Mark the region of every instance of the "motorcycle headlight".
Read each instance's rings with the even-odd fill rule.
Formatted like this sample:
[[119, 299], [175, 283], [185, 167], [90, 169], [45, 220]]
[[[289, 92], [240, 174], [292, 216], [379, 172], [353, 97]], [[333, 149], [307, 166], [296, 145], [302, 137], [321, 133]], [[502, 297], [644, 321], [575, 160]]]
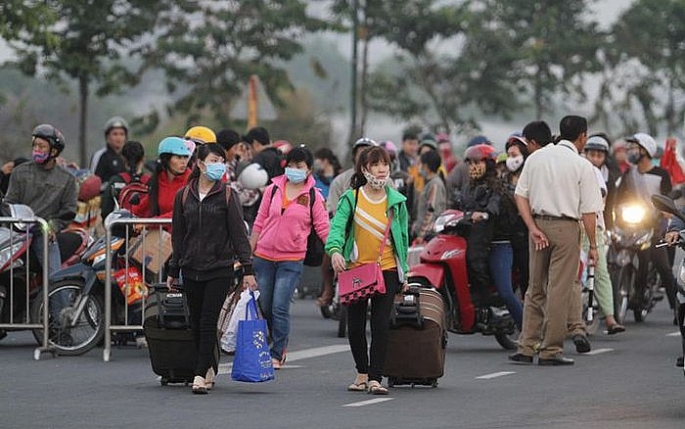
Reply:
[[647, 212], [644, 206], [638, 205], [627, 205], [621, 208], [621, 219], [625, 222], [631, 224], [638, 224], [643, 221]]

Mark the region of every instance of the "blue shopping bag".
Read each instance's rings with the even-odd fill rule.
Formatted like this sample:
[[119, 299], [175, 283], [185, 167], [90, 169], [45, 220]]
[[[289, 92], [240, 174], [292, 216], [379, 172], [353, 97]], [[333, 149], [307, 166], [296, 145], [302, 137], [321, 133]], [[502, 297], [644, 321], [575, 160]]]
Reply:
[[263, 319], [259, 318], [257, 311], [256, 299], [251, 291], [251, 299], [247, 306], [245, 320], [239, 320], [235, 353], [231, 374], [232, 380], [246, 382], [255, 383], [273, 380], [275, 376], [267, 338], [267, 322]]

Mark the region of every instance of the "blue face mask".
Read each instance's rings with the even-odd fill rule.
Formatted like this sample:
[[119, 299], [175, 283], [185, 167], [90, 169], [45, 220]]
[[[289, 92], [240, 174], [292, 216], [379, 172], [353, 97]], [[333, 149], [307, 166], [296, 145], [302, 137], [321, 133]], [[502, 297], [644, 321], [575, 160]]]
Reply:
[[295, 184], [303, 183], [307, 177], [307, 171], [300, 169], [296, 168], [286, 167], [285, 170], [285, 174], [289, 181]]
[[208, 179], [213, 181], [217, 181], [221, 180], [225, 173], [226, 167], [224, 163], [205, 163], [206, 170], [205, 174]]

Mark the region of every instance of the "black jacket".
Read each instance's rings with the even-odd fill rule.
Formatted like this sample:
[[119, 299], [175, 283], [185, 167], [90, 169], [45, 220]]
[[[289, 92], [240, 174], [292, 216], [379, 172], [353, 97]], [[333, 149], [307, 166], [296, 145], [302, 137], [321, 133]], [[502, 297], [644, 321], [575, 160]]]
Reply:
[[99, 150], [94, 154], [91, 163], [91, 169], [95, 175], [99, 176], [103, 183], [103, 190], [105, 189], [107, 180], [108, 181], [114, 176], [125, 171], [125, 165], [122, 156], [118, 154], [108, 146]]
[[237, 196], [231, 193], [227, 201], [225, 184], [217, 182], [204, 199], [200, 201], [198, 190], [198, 180], [193, 178], [187, 186], [190, 190], [184, 203], [183, 198], [185, 187], [179, 190], [174, 199], [172, 241], [173, 254], [169, 264], [169, 276], [178, 279], [180, 271], [187, 278], [197, 281], [204, 281], [233, 274], [233, 266], [236, 259], [242, 264], [245, 276], [253, 274], [251, 249], [243, 220], [242, 210]]

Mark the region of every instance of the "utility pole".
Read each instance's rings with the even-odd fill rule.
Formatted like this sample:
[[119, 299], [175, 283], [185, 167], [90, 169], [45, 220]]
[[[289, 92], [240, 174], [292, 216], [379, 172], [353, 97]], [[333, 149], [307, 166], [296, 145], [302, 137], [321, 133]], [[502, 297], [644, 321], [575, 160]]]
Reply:
[[350, 147], [353, 144], [357, 137], [357, 91], [358, 63], [358, 42], [359, 20], [358, 14], [359, 4], [359, 0], [353, 0], [352, 15], [352, 55], [351, 78], [351, 98], [350, 102], [351, 120], [348, 140]]

